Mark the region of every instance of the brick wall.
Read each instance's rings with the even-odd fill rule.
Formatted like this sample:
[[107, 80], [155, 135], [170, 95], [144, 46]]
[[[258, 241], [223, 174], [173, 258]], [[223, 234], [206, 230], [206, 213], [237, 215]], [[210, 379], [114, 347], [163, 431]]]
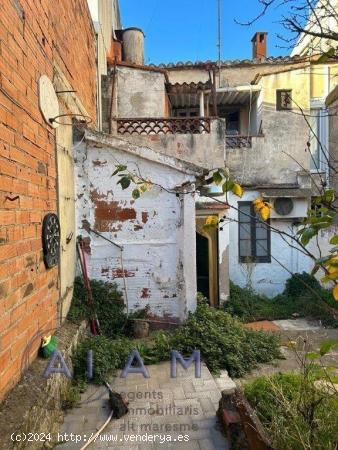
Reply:
[[[59, 277], [58, 267], [46, 270], [42, 259], [41, 226], [43, 218], [47, 212], [57, 212], [55, 131], [44, 122], [38, 106], [38, 78], [45, 73], [53, 80], [56, 66], [74, 90], [78, 99], [95, 122], [96, 118], [95, 38], [86, 0], [60, 0], [56, 2], [31, 0], [2, 0], [0, 7], [0, 318], [0, 400], [19, 378], [24, 352], [29, 342], [38, 330], [50, 330], [58, 325]], [[29, 360], [33, 360], [40, 342], [36, 338], [28, 354]]]

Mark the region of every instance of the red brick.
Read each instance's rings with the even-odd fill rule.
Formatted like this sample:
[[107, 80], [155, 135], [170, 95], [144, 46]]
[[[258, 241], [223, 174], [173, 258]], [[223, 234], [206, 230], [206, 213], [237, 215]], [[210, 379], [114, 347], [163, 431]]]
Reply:
[[0, 170], [1, 174], [9, 175], [10, 176], [15, 177], [17, 173], [16, 163], [3, 159], [1, 159], [0, 162]]
[[[26, 342], [37, 330], [38, 326], [45, 330], [53, 328], [57, 322], [58, 287], [49, 290], [48, 285], [59, 278], [58, 267], [47, 271], [42, 260], [41, 223], [46, 213], [57, 210], [57, 202], [55, 147], [56, 133], [44, 120], [38, 106], [38, 81], [41, 74], [46, 74], [53, 80], [55, 67], [59, 66], [90, 116], [96, 121], [95, 87], [95, 36], [86, 0], [60, 0], [57, 8], [51, 8], [48, 2], [35, 2], [27, 0], [19, 0], [25, 14], [25, 21], [22, 20], [12, 1], [1, 2], [0, 29], [0, 85], [8, 96], [0, 92], [0, 220], [2, 226], [0, 233], [0, 291], [7, 296], [0, 299], [0, 349], [13, 350], [0, 379], [0, 399], [20, 376], [20, 366]], [[35, 356], [40, 343], [37, 339], [28, 355], [30, 362]], [[6, 195], [14, 199], [17, 194], [19, 198], [13, 201], [6, 200]], [[42, 163], [47, 170], [38, 170]]]
[[4, 245], [0, 246], [0, 261], [12, 258], [16, 256], [17, 254], [17, 250], [15, 246], [6, 244], [7, 245]]
[[0, 220], [1, 226], [2, 226], [15, 223], [15, 211], [1, 211], [0, 209]]
[[11, 360], [11, 352], [10, 350], [6, 350], [0, 354], [0, 373], [4, 372], [8, 367], [9, 363]]
[[10, 144], [14, 144], [14, 133], [11, 129], [4, 125], [5, 124], [0, 123], [0, 133], [1, 139]]
[[15, 327], [12, 327], [4, 332], [2, 336], [0, 338], [0, 348], [5, 350], [6, 349], [13, 343], [17, 335], [17, 331]]
[[22, 304], [18, 306], [14, 309], [11, 312], [10, 317], [10, 321], [11, 325], [18, 321], [18, 320], [23, 318], [25, 314], [26, 310], [26, 303], [22, 303]]

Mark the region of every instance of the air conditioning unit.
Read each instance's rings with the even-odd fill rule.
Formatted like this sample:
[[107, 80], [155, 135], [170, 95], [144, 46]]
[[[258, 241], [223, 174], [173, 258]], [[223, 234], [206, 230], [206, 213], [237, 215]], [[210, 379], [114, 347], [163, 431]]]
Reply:
[[278, 198], [271, 198], [269, 202], [273, 205], [273, 209], [271, 211], [271, 219], [280, 219], [303, 218], [307, 216], [308, 204], [308, 200], [309, 199], [305, 198], [276, 197]]

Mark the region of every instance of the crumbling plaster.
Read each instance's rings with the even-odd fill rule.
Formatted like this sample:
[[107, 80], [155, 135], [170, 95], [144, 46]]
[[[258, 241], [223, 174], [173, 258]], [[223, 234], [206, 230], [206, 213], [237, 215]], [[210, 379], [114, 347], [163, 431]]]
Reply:
[[165, 77], [163, 73], [119, 66], [117, 69], [116, 86], [117, 109], [116, 114], [119, 117], [129, 118], [138, 117], [164, 117], [165, 113]]
[[[129, 309], [133, 310], [149, 306], [151, 312], [154, 316], [176, 321], [184, 319], [189, 311], [193, 311], [196, 305], [195, 222], [195, 207], [194, 194], [183, 192], [177, 195], [172, 190], [186, 182], [188, 192], [194, 188], [190, 185], [201, 172], [193, 166], [159, 154], [148, 149], [136, 148], [126, 142], [100, 134], [87, 132], [87, 138], [76, 149], [77, 203], [77, 233], [87, 237], [87, 233], [83, 228], [83, 220], [89, 221], [90, 226], [122, 247], [123, 267], [127, 288]], [[122, 291], [125, 291], [120, 249], [90, 233], [90, 249], [89, 264], [91, 277], [116, 282]], [[116, 164], [125, 164], [130, 171], [135, 171], [165, 189], [155, 186], [136, 200], [131, 197], [132, 187], [123, 191], [117, 183], [119, 176], [112, 177]]]

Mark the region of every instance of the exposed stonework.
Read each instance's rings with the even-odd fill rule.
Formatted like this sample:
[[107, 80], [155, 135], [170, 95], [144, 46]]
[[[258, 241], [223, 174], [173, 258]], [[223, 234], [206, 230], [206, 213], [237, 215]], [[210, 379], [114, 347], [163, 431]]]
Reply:
[[[22, 436], [25, 433], [50, 433], [54, 442], [64, 415], [61, 406], [62, 398], [70, 382], [64, 374], [53, 374], [47, 380], [42, 376], [49, 361], [38, 358], [24, 375], [20, 382], [10, 393], [0, 407], [0, 437], [2, 449], [25, 450], [35, 450], [46, 448], [43, 440], [34, 440], [30, 442], [23, 439], [15, 443], [11, 438], [12, 432]], [[73, 350], [86, 331], [86, 325], [82, 324], [79, 328], [67, 322], [57, 333], [59, 343], [58, 347], [65, 359], [68, 369], [72, 368], [70, 356]], [[35, 339], [40, 343], [41, 337]]]

